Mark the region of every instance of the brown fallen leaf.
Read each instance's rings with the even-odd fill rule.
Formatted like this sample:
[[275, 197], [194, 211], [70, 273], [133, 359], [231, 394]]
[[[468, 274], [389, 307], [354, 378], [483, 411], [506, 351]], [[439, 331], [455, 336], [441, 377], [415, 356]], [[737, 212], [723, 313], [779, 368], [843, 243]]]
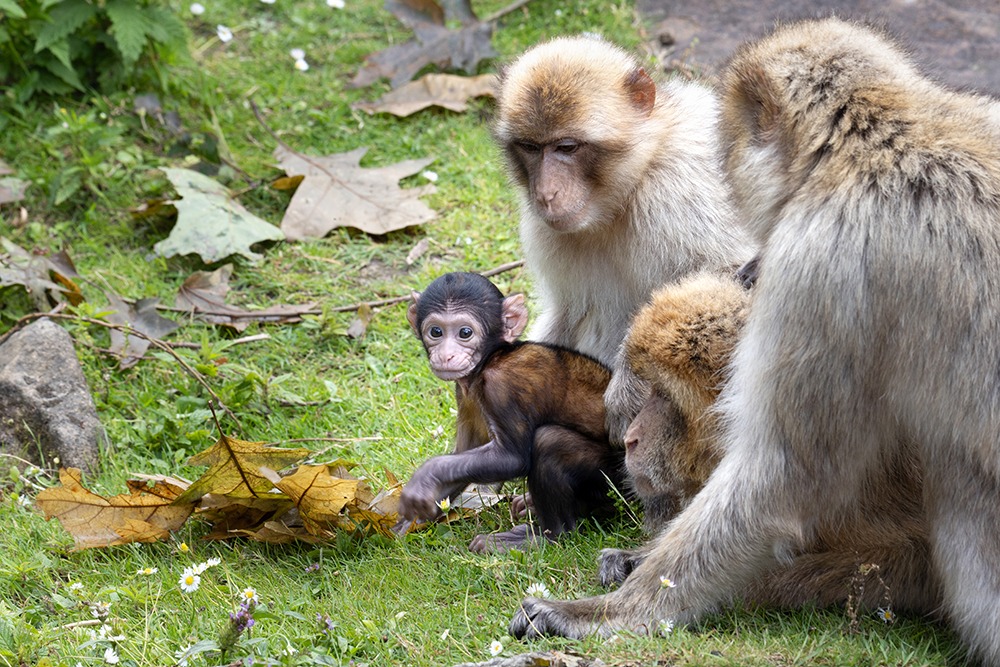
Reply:
[[434, 160], [430, 159], [409, 160], [378, 168], [364, 168], [358, 163], [368, 150], [363, 147], [349, 152], [321, 157], [306, 156], [280, 144], [274, 154], [288, 175], [301, 175], [305, 177], [293, 196], [281, 223], [281, 230], [289, 241], [323, 237], [335, 228], [347, 226], [356, 228], [371, 234], [383, 234], [434, 219], [437, 214], [418, 198], [437, 191], [432, 184], [402, 190], [398, 185], [398, 180], [417, 173]]
[[366, 304], [361, 304], [358, 309], [355, 317], [349, 325], [345, 333], [349, 338], [356, 339], [363, 337], [367, 329], [367, 327], [374, 315], [372, 308]]
[[[156, 306], [159, 302], [158, 298], [143, 298], [129, 305], [117, 294], [105, 292], [112, 310], [104, 318], [111, 323], [126, 326], [142, 334], [161, 339], [181, 326], [170, 319], [160, 316], [156, 311]], [[125, 332], [113, 328], [110, 332], [111, 343], [110, 351], [120, 358], [119, 367], [124, 369], [134, 366], [144, 355], [150, 345], [149, 341], [143, 337], [129, 335]]]
[[348, 479], [332, 476], [326, 464], [325, 465], [299, 466], [295, 473], [282, 478], [272, 471], [261, 469], [262, 473], [295, 502], [304, 525], [310, 534], [320, 536], [329, 535], [331, 530], [342, 523], [341, 513], [348, 504], [355, 501], [358, 487], [360, 483], [358, 479]]
[[491, 44], [493, 26], [491, 22], [478, 22], [467, 2], [461, 11], [448, 15], [462, 21], [462, 27], [455, 30], [448, 30], [444, 13], [437, 4], [429, 0], [387, 0], [385, 7], [414, 32], [414, 39], [368, 55], [364, 64], [349, 84], [352, 88], [364, 87], [383, 77], [390, 79], [390, 86], [395, 89], [410, 80], [427, 65], [433, 64], [441, 68], [460, 69], [473, 74], [480, 61], [497, 55]]
[[494, 96], [496, 75], [490, 74], [468, 77], [446, 74], [431, 73], [424, 76], [384, 95], [376, 102], [360, 102], [351, 106], [371, 113], [388, 113], [401, 117], [405, 117], [431, 106], [438, 106], [456, 112], [467, 111], [469, 99], [484, 96]]
[[62, 258], [63, 253], [47, 257], [30, 252], [8, 239], [0, 237], [0, 288], [12, 285], [19, 285], [24, 287], [38, 311], [47, 311], [50, 307], [50, 302], [55, 303], [65, 298], [71, 301], [70, 293], [82, 296], [79, 287], [69, 278], [77, 276], [75, 270], [66, 267]]
[[73, 550], [108, 546], [133, 542], [152, 542], [168, 538], [170, 532], [180, 528], [194, 509], [194, 502], [182, 503], [178, 499], [184, 489], [163, 479], [150, 485], [146, 482], [129, 482], [129, 493], [108, 498], [95, 494], [83, 487], [80, 469], [60, 469], [60, 486], [43, 490], [36, 497], [36, 503], [48, 520], [55, 517], [74, 540]]
[[208, 470], [184, 492], [177, 502], [193, 502], [210, 493], [238, 498], [268, 498], [277, 495], [272, 493], [273, 483], [260, 473], [261, 467], [279, 470], [294, 464], [309, 455], [309, 450], [302, 448], [282, 448], [268, 447], [262, 442], [250, 442], [222, 435], [213, 446], [191, 457], [188, 461], [189, 465], [210, 466]]
[[232, 264], [226, 264], [212, 272], [198, 271], [190, 275], [179, 288], [175, 303], [176, 307], [188, 310], [200, 320], [230, 327], [241, 333], [251, 322], [289, 324], [301, 322], [302, 315], [316, 308], [316, 304], [312, 302], [305, 304], [285, 304], [252, 311], [226, 304], [225, 299], [230, 289], [229, 282], [233, 269]]

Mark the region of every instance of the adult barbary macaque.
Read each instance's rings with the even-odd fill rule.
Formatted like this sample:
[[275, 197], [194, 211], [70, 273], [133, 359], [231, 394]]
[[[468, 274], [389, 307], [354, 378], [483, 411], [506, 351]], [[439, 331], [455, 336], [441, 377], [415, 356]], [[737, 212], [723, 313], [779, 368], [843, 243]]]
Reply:
[[[481, 447], [431, 458], [420, 467], [403, 489], [399, 510], [401, 532], [415, 520], [428, 520], [438, 516], [440, 500], [455, 497], [470, 483], [496, 483], [526, 476], [540, 531], [524, 524], [504, 533], [476, 536], [469, 549], [480, 551], [528, 546], [539, 534], [550, 539], [575, 528], [578, 518], [613, 508], [608, 482], [622, 484], [622, 452], [608, 443], [602, 397], [611, 375], [607, 368], [587, 356], [556, 346], [517, 341], [528, 321], [522, 294], [505, 297], [489, 280], [475, 273], [449, 273], [433, 281], [422, 294], [414, 294], [407, 318], [424, 345], [433, 374], [459, 385], [459, 431], [486, 423], [490, 440]], [[466, 421], [460, 416], [477, 410], [482, 418]], [[467, 440], [466, 434], [458, 433], [458, 442]]]
[[[733, 278], [701, 274], [658, 290], [632, 323], [624, 345], [626, 359], [635, 373], [653, 386], [651, 396], [626, 433], [626, 469], [636, 496], [643, 502], [646, 531], [656, 534], [698, 494], [723, 456], [715, 404], [724, 381], [731, 354], [746, 320], [750, 296]], [[752, 605], [787, 606], [844, 604], [854, 594], [853, 603], [872, 609], [890, 605], [896, 611], [931, 614], [940, 606], [940, 589], [931, 568], [927, 525], [923, 512], [920, 468], [911, 447], [902, 447], [890, 463], [888, 483], [879, 478], [853, 511], [839, 513], [835, 520], [818, 522], [814, 533], [791, 558], [758, 577], [739, 596]], [[655, 547], [655, 542], [633, 550], [604, 549], [598, 571], [603, 584], [621, 583]]]
[[[892, 467], [912, 447], [923, 471], [923, 508], [929, 528], [931, 563], [941, 585], [942, 609], [973, 654], [989, 664], [1000, 664], [1000, 548], [996, 538], [1000, 517], [1000, 383], [1000, 104], [988, 98], [948, 91], [919, 74], [904, 53], [879, 32], [835, 19], [789, 24], [738, 51], [723, 75], [726, 164], [737, 201], [762, 244], [759, 273], [745, 327], [733, 353], [730, 376], [719, 400], [724, 455], [702, 489], [664, 531], [649, 554], [616, 592], [575, 602], [526, 599], [509, 627], [515, 635], [611, 633], [620, 628], [651, 629], [661, 618], [686, 623], [722, 603], [812, 538], [817, 524], [857, 511], [881, 484], [893, 484]], [[669, 576], [677, 585], [663, 593], [659, 576]]]
[[606, 398], [613, 441], [621, 441], [625, 428], [645, 399], [645, 389], [616, 357], [629, 322], [654, 289], [697, 270], [734, 271], [753, 256], [755, 250], [748, 234], [736, 224], [723, 174], [717, 136], [718, 104], [713, 92], [698, 84], [675, 79], [658, 87], [633, 56], [601, 38], [559, 38], [530, 49], [500, 73], [494, 135], [504, 154], [520, 199], [520, 233], [525, 261], [534, 278], [541, 310], [528, 338], [574, 348], [614, 367], [614, 378]]

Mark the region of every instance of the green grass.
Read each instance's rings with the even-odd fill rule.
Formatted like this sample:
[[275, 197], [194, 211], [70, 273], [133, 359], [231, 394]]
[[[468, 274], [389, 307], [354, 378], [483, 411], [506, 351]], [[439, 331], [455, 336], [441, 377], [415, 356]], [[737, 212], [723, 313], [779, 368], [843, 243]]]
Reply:
[[[230, 303], [249, 306], [318, 301], [325, 312], [299, 325], [250, 327], [244, 334], [269, 333], [269, 341], [225, 347], [236, 335], [222, 328], [190, 322], [170, 337], [203, 345], [179, 354], [218, 371], [209, 381], [241, 420], [228, 431], [251, 440], [324, 439], [310, 444], [322, 461], [342, 457], [359, 462], [377, 487], [388, 469], [404, 479], [428, 456], [447, 451], [453, 432], [451, 387], [432, 378], [400, 305], [380, 309], [360, 341], [343, 336], [352, 316], [331, 308], [406, 293], [448, 270], [483, 270], [519, 258], [514, 201], [488, 133], [489, 102], [477, 101], [465, 115], [429, 109], [407, 119], [351, 111], [350, 103], [382, 95], [385, 84], [357, 92], [344, 86], [367, 53], [408, 38], [406, 31], [374, 0], [349, 0], [346, 11], [331, 10], [322, 2], [203, 0], [209, 11], [197, 20], [176, 2], [192, 31], [196, 62], [182, 75], [184, 94], [162, 102], [181, 116], [184, 138], [132, 113], [132, 93], [17, 111], [8, 105], [0, 117], [0, 156], [32, 183], [22, 217], [18, 206], [1, 208], [0, 235], [38, 252], [67, 248], [83, 277], [82, 288], [94, 312], [103, 308], [105, 288], [129, 297], [157, 296], [169, 305], [185, 277], [203, 267], [196, 260], [152, 258], [151, 246], [170, 231], [161, 224], [132, 218], [128, 210], [170, 190], [158, 167], [218, 162], [219, 153], [231, 155], [230, 184], [251, 211], [277, 224], [289, 197], [266, 186], [275, 176], [273, 141], [251, 112], [251, 98], [283, 141], [303, 152], [322, 155], [368, 145], [367, 167], [427, 156], [434, 157], [438, 192], [427, 200], [441, 215], [430, 224], [376, 238], [343, 229], [320, 241], [268, 246], [259, 265], [236, 259]], [[399, 541], [342, 538], [325, 546], [200, 541], [206, 527], [191, 520], [172, 542], [73, 553], [68, 535], [18, 500], [54, 481], [54, 470], [27, 476], [12, 472], [0, 487], [0, 665], [100, 665], [113, 643], [123, 665], [171, 665], [182, 648], [219, 638], [245, 587], [255, 587], [260, 598], [256, 624], [225, 657], [226, 662], [252, 656], [257, 664], [447, 665], [488, 659], [490, 641], [502, 639], [504, 656], [539, 648], [572, 651], [628, 665], [939, 665], [959, 660], [955, 642], [946, 631], [919, 619], [902, 619], [892, 627], [866, 617], [858, 634], [848, 634], [843, 610], [788, 612], [732, 610], [664, 638], [622, 636], [610, 641], [550, 639], [524, 645], [506, 636], [506, 624], [528, 585], [543, 581], [557, 598], [597, 594], [595, 560], [601, 547], [634, 545], [643, 537], [633, 521], [594, 525], [536, 552], [483, 557], [466, 552], [474, 534], [510, 525], [504, 508]], [[154, 354], [127, 372], [99, 350], [109, 345], [105, 330], [68, 323], [110, 441], [97, 474], [85, 480], [97, 493], [120, 493], [130, 472], [200, 475], [184, 461], [215, 441], [205, 392], [164, 354]], [[493, 42], [505, 58], [546, 37], [589, 30], [636, 48], [640, 23], [630, 2], [537, 0], [503, 20]], [[27, 298], [10, 288], [0, 291], [0, 332], [31, 309]], [[221, 559], [191, 595], [179, 591], [181, 569], [211, 557]], [[107, 603], [114, 642], [90, 640], [91, 603]], [[517, 270], [495, 278], [503, 291], [532, 291], [527, 274]], [[408, 251], [425, 237], [431, 250], [411, 267], [404, 262]], [[225, 47], [213, 38], [216, 22], [233, 27], [237, 38]], [[288, 50], [304, 48], [311, 70], [296, 73]], [[57, 206], [62, 183], [81, 178], [82, 188]], [[203, 654], [191, 659], [192, 666], [225, 662]], [[505, 3], [475, 3], [483, 15]], [[147, 566], [159, 569], [153, 576], [135, 574]]]

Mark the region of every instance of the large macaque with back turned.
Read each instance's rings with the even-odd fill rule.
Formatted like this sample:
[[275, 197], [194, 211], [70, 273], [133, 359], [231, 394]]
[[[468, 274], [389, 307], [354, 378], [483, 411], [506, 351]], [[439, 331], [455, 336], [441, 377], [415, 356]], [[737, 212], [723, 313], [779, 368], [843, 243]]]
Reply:
[[722, 172], [718, 138], [718, 102], [712, 91], [703, 85], [674, 79], [658, 87], [634, 56], [598, 37], [558, 38], [528, 50], [500, 73], [494, 131], [520, 198], [520, 233], [526, 265], [533, 275], [541, 310], [528, 338], [580, 350], [615, 368], [606, 398], [611, 438], [620, 444], [626, 427], [645, 399], [645, 388], [617, 357], [629, 321], [655, 288], [699, 269], [732, 272], [754, 255], [754, 243], [737, 223]]
[[[658, 290], [633, 321], [623, 347], [631, 369], [652, 387], [651, 395], [626, 433], [626, 468], [636, 497], [642, 502], [647, 531], [656, 535], [698, 494], [724, 455], [715, 404], [724, 383], [731, 355], [747, 317], [750, 295], [733, 278], [701, 274]], [[881, 607], [914, 613], [932, 614], [940, 605], [940, 589], [931, 567], [927, 524], [923, 511], [920, 467], [911, 448], [902, 447], [887, 469], [888, 476], [850, 512], [839, 513], [833, 521], [819, 521], [814, 535], [786, 561], [758, 577], [739, 596], [747, 603], [771, 606], [828, 605], [850, 603], [873, 609]], [[599, 574], [603, 584], [621, 583], [653, 550], [656, 541], [634, 550], [605, 549], [601, 554]]]
[[[1000, 342], [1000, 104], [990, 98], [947, 90], [920, 74], [902, 50], [880, 32], [836, 19], [788, 24], [736, 53], [722, 76], [725, 160], [737, 204], [762, 245], [758, 274], [744, 330], [733, 352], [729, 376], [718, 402], [723, 456], [703, 487], [669, 525], [620, 588], [604, 596], [573, 601], [525, 599], [509, 627], [515, 635], [611, 633], [622, 628], [649, 630], [662, 620], [685, 623], [726, 602], [780, 561], [791, 558], [816, 537], [818, 526], [858, 512], [883, 488], [895, 484], [894, 467], [909, 456], [919, 462], [932, 572], [940, 584], [941, 610], [974, 656], [989, 664], [1000, 664]], [[677, 586], [664, 591], [659, 577], [668, 576]]]
[[[608, 444], [603, 397], [611, 372], [594, 359], [558, 346], [517, 341], [528, 320], [522, 294], [505, 297], [487, 278], [473, 273], [448, 273], [432, 282], [423, 293], [415, 293], [408, 314], [409, 323], [426, 348], [432, 372], [439, 378], [458, 384], [460, 413], [478, 413], [472, 422], [485, 424], [490, 440], [480, 447], [432, 458], [419, 467], [403, 490], [400, 501], [398, 530], [403, 533], [413, 521], [438, 517], [442, 499], [454, 499], [469, 483], [488, 484], [526, 477], [539, 526], [523, 524], [503, 533], [476, 536], [469, 548], [476, 552], [529, 546], [540, 538], [553, 539], [574, 528], [581, 517], [610, 512], [614, 506], [610, 485], [623, 486], [622, 451]], [[466, 440], [471, 423], [458, 420], [458, 441]]]

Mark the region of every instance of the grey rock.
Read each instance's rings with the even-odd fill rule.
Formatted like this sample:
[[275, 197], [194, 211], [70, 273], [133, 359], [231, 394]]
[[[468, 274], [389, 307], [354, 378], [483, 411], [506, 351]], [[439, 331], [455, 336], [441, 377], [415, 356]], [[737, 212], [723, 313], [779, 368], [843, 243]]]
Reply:
[[98, 443], [105, 437], [87, 384], [75, 353], [72, 338], [64, 329], [48, 319], [41, 319], [15, 333], [0, 346], [0, 452], [26, 459], [42, 467], [51, 466], [57, 457], [61, 466], [82, 468], [85, 472], [93, 471], [98, 461]]

